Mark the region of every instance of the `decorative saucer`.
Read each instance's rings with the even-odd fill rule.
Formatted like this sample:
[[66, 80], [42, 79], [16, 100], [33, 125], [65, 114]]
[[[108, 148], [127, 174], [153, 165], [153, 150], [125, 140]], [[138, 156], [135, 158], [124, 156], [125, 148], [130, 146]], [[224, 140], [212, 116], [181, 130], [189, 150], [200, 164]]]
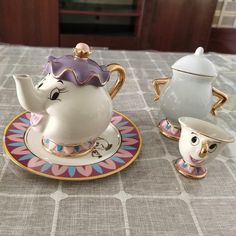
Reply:
[[196, 167], [191, 165], [186, 162], [181, 158], [180, 158], [175, 161], [175, 167], [177, 171], [186, 177], [188, 177], [196, 179], [200, 179], [205, 177], [207, 173], [207, 169], [204, 167]]
[[181, 131], [179, 128], [170, 123], [168, 119], [164, 119], [160, 121], [159, 125], [160, 133], [168, 138], [175, 140], [179, 140]]
[[9, 123], [4, 132], [3, 145], [6, 152], [12, 161], [16, 163], [19, 166], [35, 174], [55, 179], [68, 180], [88, 180], [100, 178], [116, 173], [130, 165], [137, 157], [140, 151], [142, 144], [142, 139], [139, 130], [131, 120], [119, 112], [113, 111], [111, 123], [101, 136], [96, 140], [96, 144], [91, 152], [78, 158], [62, 157], [57, 156], [46, 151], [42, 144], [42, 134], [31, 128], [30, 123], [30, 113], [26, 112], [17, 116]]

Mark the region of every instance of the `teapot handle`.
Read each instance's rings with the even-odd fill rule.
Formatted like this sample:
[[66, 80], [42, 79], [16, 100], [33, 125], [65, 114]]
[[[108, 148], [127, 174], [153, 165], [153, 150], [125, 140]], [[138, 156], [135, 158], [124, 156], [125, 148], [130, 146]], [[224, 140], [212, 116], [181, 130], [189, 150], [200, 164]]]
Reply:
[[118, 64], [109, 64], [107, 67], [108, 71], [111, 73], [116, 71], [118, 73], [118, 77], [115, 83], [109, 91], [109, 93], [112, 99], [114, 98], [121, 88], [124, 83], [125, 79], [125, 71], [123, 67]]
[[219, 97], [218, 101], [215, 102], [212, 106], [211, 113], [214, 115], [216, 115], [216, 110], [220, 107], [228, 100], [228, 96], [224, 93], [214, 87], [212, 87], [212, 93], [214, 97], [215, 95], [218, 99]]
[[168, 81], [169, 83], [170, 78], [160, 78], [162, 79], [157, 79], [153, 81], [153, 84], [155, 91], [156, 96], [154, 100], [156, 101], [159, 100], [160, 96], [160, 85], [163, 85], [167, 83]]

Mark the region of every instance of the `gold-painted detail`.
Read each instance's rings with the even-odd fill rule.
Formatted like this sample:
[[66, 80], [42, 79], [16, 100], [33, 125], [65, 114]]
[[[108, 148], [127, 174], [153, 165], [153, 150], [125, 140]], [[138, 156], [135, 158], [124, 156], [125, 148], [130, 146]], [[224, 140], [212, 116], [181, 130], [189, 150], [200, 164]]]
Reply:
[[91, 54], [91, 53], [92, 52], [88, 51], [78, 48], [73, 48], [73, 54], [75, 58], [80, 58], [84, 59], [88, 58]]
[[205, 75], [203, 74], [193, 73], [181, 70], [176, 69], [172, 67], [171, 67], [173, 70], [184, 73], [185, 74], [196, 75], [194, 76], [202, 77], [198, 79], [204, 78], [202, 79], [210, 78], [208, 79], [213, 79], [216, 77], [214, 76]]
[[8, 150], [5, 141], [5, 136], [9, 127], [12, 123], [15, 120], [27, 112], [23, 112], [18, 115], [12, 119], [6, 127], [4, 131], [4, 137], [2, 143], [3, 143], [3, 147], [5, 151], [8, 156], [15, 164], [24, 169], [28, 171], [37, 175], [53, 179], [62, 180], [79, 181], [83, 181], [97, 179], [101, 178], [106, 177], [113, 174], [118, 172], [124, 169], [134, 162], [137, 158], [141, 150], [142, 144], [142, 139], [140, 131], [138, 127], [127, 117], [121, 113], [114, 110], [114, 112], [115, 112], [120, 115], [126, 119], [136, 128], [137, 132], [140, 142], [140, 144], [136, 153], [131, 160], [124, 165], [119, 168], [101, 175], [97, 176], [88, 177], [80, 178], [76, 178], [64, 177], [54, 176], [39, 172], [25, 166], [18, 162], [11, 154]]
[[[76, 73], [73, 69], [69, 68], [65, 68], [60, 74], [56, 75], [54, 73], [50, 73], [52, 74], [54, 78], [59, 79], [62, 75], [63, 74], [68, 71], [72, 73], [73, 73], [74, 77], [76, 81], [76, 83], [78, 83], [80, 85], [86, 84], [91, 80], [98, 80], [101, 85], [103, 86], [108, 82], [104, 81], [106, 82], [102, 82], [102, 79], [99, 74], [94, 74], [90, 75], [87, 79], [82, 82], [80, 82]], [[52, 62], [48, 62], [51, 64], [52, 64]]]
[[81, 153], [63, 154], [65, 153], [57, 153], [52, 150], [51, 150], [44, 145], [44, 144], [42, 139], [42, 144], [45, 150], [50, 153], [58, 157], [64, 157], [68, 158], [73, 157], [71, 158], [81, 157], [87, 154], [92, 151], [96, 144], [96, 141], [91, 148]]
[[[177, 141], [181, 138], [180, 137], [178, 138], [174, 136], [172, 136], [164, 131], [161, 127], [159, 123], [159, 127], [158, 125], [160, 133], [164, 136], [172, 140]], [[178, 126], [174, 125], [167, 119], [166, 119], [168, 123], [172, 124], [170, 125], [177, 129], [181, 130]]]
[[183, 176], [194, 179], [201, 179], [205, 177], [207, 173], [207, 169], [205, 168], [204, 167], [205, 171], [204, 174], [197, 176], [191, 174], [183, 171], [182, 170], [178, 165], [178, 161], [182, 158], [178, 159], [177, 159], [174, 164], [177, 171], [183, 175]]
[[199, 151], [199, 156], [202, 158], [204, 158], [206, 155], [208, 151], [209, 147], [208, 148], [208, 143], [207, 142], [203, 142], [201, 148], [200, 153]]
[[214, 115], [216, 115], [216, 110], [222, 106], [228, 99], [228, 96], [224, 93], [214, 87], [213, 86], [212, 91], [213, 96], [215, 96], [220, 99], [214, 103], [212, 107], [211, 112]]
[[[87, 150], [83, 151], [85, 152], [79, 153], [69, 154], [57, 153], [52, 150], [51, 150], [48, 148], [46, 146], [43, 142], [44, 137], [43, 136], [41, 141], [42, 145], [46, 151], [58, 157], [64, 157], [68, 158], [73, 157], [71, 158], [81, 157], [87, 154], [92, 151], [92, 150], [95, 146], [96, 145], [96, 141], [95, 140], [92, 146], [92, 147]], [[57, 143], [50, 139], [49, 138], [50, 142], [52, 142], [56, 145], [60, 145], [64, 147], [72, 147], [79, 146], [79, 144], [75, 145], [77, 144], [67, 144], [69, 145], [61, 144], [55, 144]], [[26, 131], [24, 137], [25, 143], [28, 149], [28, 144], [27, 137], [29, 132], [32, 127], [31, 125]]]
[[[198, 129], [194, 129], [193, 126], [191, 129], [197, 133], [202, 135], [208, 138], [213, 139], [216, 141], [221, 142], [231, 143], [235, 141], [234, 140], [233, 138], [229, 140], [230, 139], [225, 139], [218, 137], [213, 137], [206, 133], [207, 132], [199, 131]], [[185, 124], [183, 123], [180, 125], [187, 127], [189, 127]]]
[[175, 136], [171, 136], [171, 135], [163, 131], [160, 127], [159, 125], [159, 130], [162, 135], [172, 140], [177, 141], [180, 139], [176, 137]]
[[125, 81], [125, 71], [123, 67], [118, 64], [109, 64], [107, 67], [107, 68], [110, 73], [115, 72], [119, 73], [118, 74], [118, 77], [115, 83], [111, 89], [110, 89], [109, 93], [112, 99], [114, 98], [119, 91], [123, 85]]
[[176, 124], [174, 124], [171, 122], [170, 121], [167, 116], [166, 120], [170, 125], [171, 123], [171, 127], [172, 126], [176, 129], [180, 130], [180, 126], [179, 126]]
[[155, 95], [156, 95], [154, 100], [156, 101], [159, 100], [161, 92], [160, 91], [160, 86], [165, 84], [170, 81], [170, 78], [160, 78], [162, 79], [157, 79], [153, 81], [154, 91], [155, 89]]
[[96, 143], [93, 146], [93, 147], [81, 153], [75, 153], [69, 154], [57, 153], [52, 150], [48, 149], [43, 143], [42, 141], [42, 144], [45, 150], [50, 153], [54, 155], [54, 156], [61, 157], [72, 158], [81, 157], [87, 154], [92, 151], [92, 150], [94, 147]]
[[[82, 144], [77, 144], [73, 143], [75, 144], [70, 144], [58, 143], [53, 140], [48, 138], [49, 140], [55, 144], [63, 146], [70, 147], [80, 146]], [[93, 140], [95, 140], [94, 142], [95, 144], [96, 139]], [[43, 139], [46, 137], [42, 137]]]

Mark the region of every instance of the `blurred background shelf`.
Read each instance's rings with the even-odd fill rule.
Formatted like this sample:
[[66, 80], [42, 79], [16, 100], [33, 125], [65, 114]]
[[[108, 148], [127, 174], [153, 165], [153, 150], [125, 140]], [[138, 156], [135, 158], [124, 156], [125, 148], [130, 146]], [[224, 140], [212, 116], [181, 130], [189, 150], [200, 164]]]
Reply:
[[[223, 2], [227, 0], [125, 0], [29, 0], [0, 0], [0, 13], [1, 17], [0, 26], [0, 41], [8, 43], [21, 44], [37, 46], [49, 46], [74, 47], [76, 43], [82, 41], [94, 46], [105, 47], [113, 49], [152, 49], [164, 51], [194, 51], [198, 46], [202, 46], [206, 49], [215, 50], [219, 52], [236, 52], [236, 29], [230, 29], [220, 30], [216, 27], [212, 28], [212, 26], [216, 20], [216, 17], [220, 18], [220, 22], [226, 22], [223, 18], [218, 17], [219, 13], [219, 2]], [[227, 6], [222, 5], [222, 9], [227, 9]]]
[[124, 1], [114, 0], [104, 0], [100, 1], [92, 0], [60, 0], [59, 8], [60, 18], [59, 17], [60, 25], [60, 46], [70, 46], [79, 40], [80, 41], [84, 41], [93, 46], [96, 41], [96, 46], [100, 46], [114, 48], [121, 48], [121, 44], [124, 49], [135, 49], [139, 48], [138, 42], [141, 37], [141, 30], [142, 28], [145, 0], [128, 0]]

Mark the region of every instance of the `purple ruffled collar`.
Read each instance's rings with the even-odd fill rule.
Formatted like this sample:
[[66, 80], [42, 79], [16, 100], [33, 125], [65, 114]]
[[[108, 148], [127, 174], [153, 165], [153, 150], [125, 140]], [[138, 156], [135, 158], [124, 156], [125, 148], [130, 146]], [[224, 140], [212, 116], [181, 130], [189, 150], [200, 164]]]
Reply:
[[110, 77], [110, 74], [105, 65], [100, 66], [94, 61], [90, 59], [84, 59], [73, 57], [75, 56], [68, 55], [58, 58], [51, 56], [48, 58], [48, 62], [45, 69], [45, 74], [51, 73], [55, 78], [59, 78], [62, 80], [73, 82], [75, 85], [79, 86], [88, 85], [92, 85], [98, 87], [104, 86], [108, 81]]

